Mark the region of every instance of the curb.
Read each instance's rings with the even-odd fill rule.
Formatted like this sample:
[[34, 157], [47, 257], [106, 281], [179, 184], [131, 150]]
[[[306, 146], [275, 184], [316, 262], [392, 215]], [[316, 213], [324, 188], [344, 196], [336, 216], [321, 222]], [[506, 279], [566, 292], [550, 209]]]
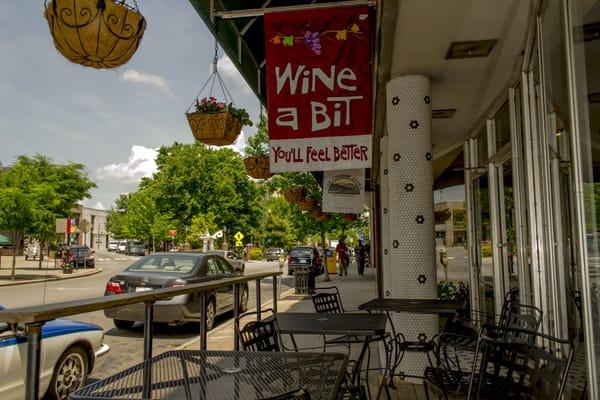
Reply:
[[73, 275], [67, 276], [54, 276], [42, 279], [37, 279], [24, 281], [8, 282], [4, 282], [0, 283], [0, 287], [17, 286], [19, 285], [30, 284], [45, 282], [49, 282], [63, 280], [72, 279], [94, 275], [99, 273], [104, 270], [101, 268], [94, 268], [94, 269]]
[[[218, 333], [227, 328], [231, 329], [234, 323], [234, 319], [232, 318], [226, 322], [218, 327], [210, 331], [207, 336]], [[182, 350], [189, 346], [193, 345], [195, 342], [199, 342], [200, 338], [198, 336], [186, 342], [174, 349], [175, 350]], [[294, 290], [294, 288], [291, 288], [280, 294], [278, 301], [285, 296], [290, 292]], [[273, 300], [272, 299], [262, 303], [262, 307], [263, 306], [271, 304]], [[247, 312], [255, 311], [256, 307], [247, 310]]]

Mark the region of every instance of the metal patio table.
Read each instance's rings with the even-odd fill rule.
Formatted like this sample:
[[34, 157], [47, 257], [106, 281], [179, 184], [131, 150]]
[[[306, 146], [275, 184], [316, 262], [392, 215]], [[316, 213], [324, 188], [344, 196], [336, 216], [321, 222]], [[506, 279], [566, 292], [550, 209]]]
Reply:
[[338, 335], [364, 337], [363, 345], [359, 356], [352, 372], [352, 382], [360, 385], [360, 371], [363, 359], [372, 337], [385, 334], [386, 325], [387, 321], [385, 316], [381, 314], [355, 313], [327, 314], [319, 313], [276, 313], [279, 329], [281, 334], [290, 334], [295, 349], [297, 350], [297, 346], [293, 336], [299, 334]]
[[[71, 394], [71, 400], [112, 399], [154, 399], [217, 400], [238, 399], [249, 400], [269, 398], [287, 393], [293, 390], [303, 389], [309, 392], [311, 399], [332, 400], [336, 398], [347, 364], [347, 356], [342, 354], [322, 353], [256, 352], [175, 350], [163, 353], [135, 366], [102, 380], [93, 383]], [[144, 369], [149, 369], [151, 374], [151, 387], [144, 386]]]
[[358, 306], [358, 310], [363, 310], [371, 312], [385, 312], [390, 323], [394, 338], [397, 334], [391, 317], [390, 312], [399, 312], [423, 314], [431, 314], [446, 315], [448, 318], [446, 325], [452, 322], [453, 317], [457, 314], [464, 313], [466, 309], [465, 302], [453, 300], [427, 299], [408, 299], [386, 298], [376, 298]]

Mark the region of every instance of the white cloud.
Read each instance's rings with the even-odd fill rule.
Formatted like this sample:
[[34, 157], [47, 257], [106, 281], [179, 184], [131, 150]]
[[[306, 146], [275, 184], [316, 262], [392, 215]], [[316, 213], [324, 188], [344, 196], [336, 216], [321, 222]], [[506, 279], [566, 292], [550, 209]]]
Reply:
[[247, 142], [246, 133], [242, 130], [240, 134], [237, 138], [234, 144], [225, 146], [209, 146], [210, 148], [215, 149], [226, 148], [231, 149], [242, 155], [244, 154], [244, 150], [246, 146], [246, 140]]
[[[231, 82], [240, 90], [245, 94], [251, 94], [253, 93], [250, 87], [244, 79], [229, 57], [225, 54], [218, 59], [217, 69], [220, 75], [224, 78], [225, 84], [229, 84]], [[215, 91], [218, 93], [217, 97], [221, 96], [221, 90], [217, 83], [213, 91], [213, 96]], [[213, 67], [211, 63], [209, 67], [211, 74]]]
[[154, 75], [145, 73], [132, 69], [127, 69], [119, 75], [120, 79], [127, 82], [132, 82], [152, 86], [161, 90], [173, 97], [176, 97], [172, 91], [168, 80], [158, 75]]
[[102, 210], [106, 210], [106, 208], [101, 202], [97, 202], [93, 207], [95, 209]]
[[98, 168], [95, 172], [95, 176], [100, 180], [116, 180], [125, 183], [136, 183], [143, 177], [148, 177], [157, 171], [156, 162], [157, 150], [138, 145], [132, 145], [129, 157], [127, 161], [120, 163], [114, 163]]

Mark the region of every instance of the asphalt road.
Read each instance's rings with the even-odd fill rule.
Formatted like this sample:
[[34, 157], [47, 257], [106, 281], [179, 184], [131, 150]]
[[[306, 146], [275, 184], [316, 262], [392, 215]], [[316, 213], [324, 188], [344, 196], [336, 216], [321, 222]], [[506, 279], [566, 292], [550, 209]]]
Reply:
[[[10, 308], [52, 303], [86, 298], [103, 296], [106, 282], [114, 274], [121, 271], [139, 257], [133, 257], [112, 253], [96, 252], [96, 265], [104, 270], [100, 273], [90, 276], [66, 280], [6, 287], [0, 288], [0, 303]], [[111, 351], [105, 356], [99, 359], [91, 376], [94, 380], [106, 377], [142, 361], [143, 345], [143, 324], [136, 324], [132, 330], [122, 330], [115, 328], [111, 320], [106, 318], [102, 311], [90, 313], [76, 315], [71, 318], [85, 322], [94, 323], [102, 327], [105, 333], [105, 342], [111, 347]], [[155, 324], [153, 350], [155, 355], [178, 347], [198, 335], [200, 324], [189, 324], [178, 326], [170, 326], [166, 324]], [[257, 272], [279, 270], [277, 262], [248, 262], [246, 266], [246, 272]], [[272, 285], [270, 280], [264, 280], [261, 286], [263, 303], [272, 300]], [[255, 282], [250, 282], [249, 287], [249, 307], [253, 308], [256, 303], [255, 296]], [[216, 318], [216, 326], [225, 322], [232, 317], [232, 312]], [[284, 276], [282, 291], [293, 284], [292, 278]]]

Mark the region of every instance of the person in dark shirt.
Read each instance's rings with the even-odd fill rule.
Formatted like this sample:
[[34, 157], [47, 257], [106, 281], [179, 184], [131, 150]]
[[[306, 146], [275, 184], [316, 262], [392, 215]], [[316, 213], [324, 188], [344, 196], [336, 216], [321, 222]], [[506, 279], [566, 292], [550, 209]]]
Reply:
[[348, 250], [344, 242], [344, 237], [340, 237], [339, 241], [336, 247], [336, 251], [338, 255], [338, 258], [340, 262], [340, 276], [343, 275], [347, 275], [347, 269], [349, 262]]
[[358, 244], [355, 248], [355, 256], [357, 263], [357, 265], [358, 275], [362, 276], [364, 273], [365, 264], [366, 256], [366, 248], [363, 244], [361, 239], [360, 241], [359, 239]]

